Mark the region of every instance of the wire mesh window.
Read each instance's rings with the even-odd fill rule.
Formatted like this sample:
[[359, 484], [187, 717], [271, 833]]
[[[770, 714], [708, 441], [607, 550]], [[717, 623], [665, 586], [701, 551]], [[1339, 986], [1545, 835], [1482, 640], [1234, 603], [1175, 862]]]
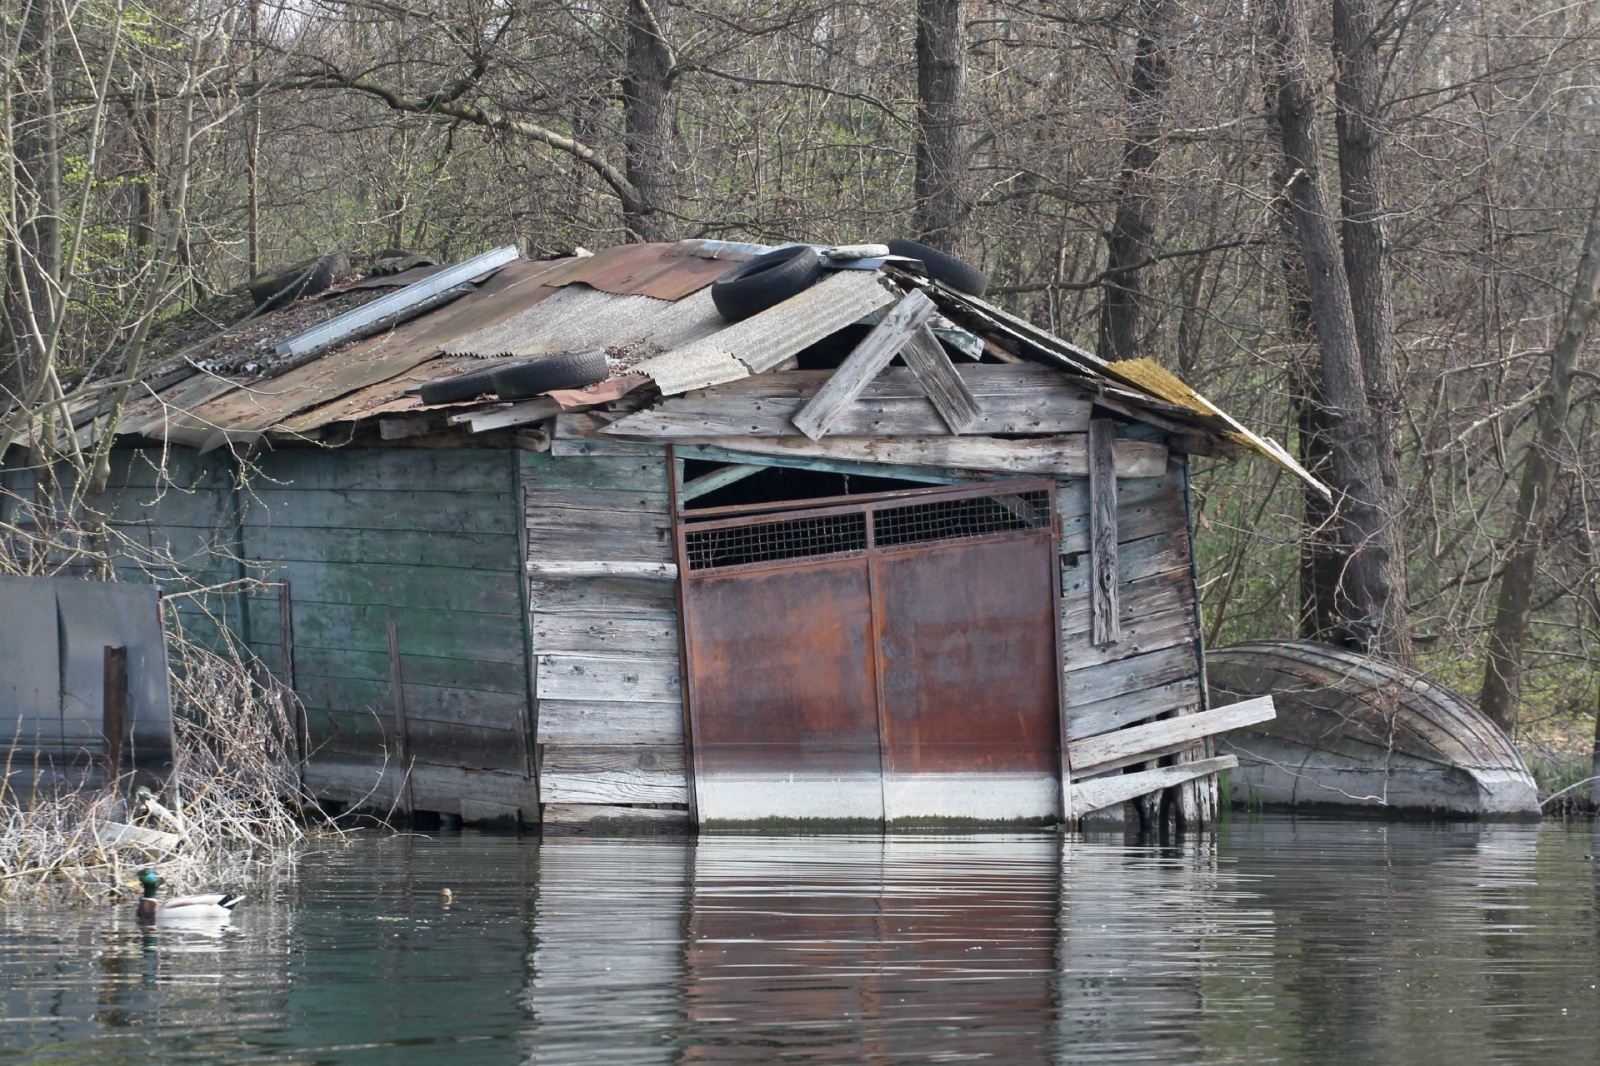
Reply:
[[713, 529], [689, 530], [685, 535], [685, 550], [690, 571], [864, 550], [867, 546], [866, 519], [862, 511]]
[[880, 547], [990, 535], [998, 533], [1047, 528], [1051, 522], [1049, 493], [1045, 489], [993, 496], [966, 497], [878, 510], [874, 518], [874, 542]]

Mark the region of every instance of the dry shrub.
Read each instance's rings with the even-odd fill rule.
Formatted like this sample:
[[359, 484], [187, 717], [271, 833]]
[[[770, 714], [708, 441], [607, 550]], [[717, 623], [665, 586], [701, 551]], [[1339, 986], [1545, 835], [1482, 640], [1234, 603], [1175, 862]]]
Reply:
[[[125, 775], [116, 788], [68, 788], [24, 796], [0, 783], [0, 898], [35, 895], [92, 900], [127, 891], [137, 869], [155, 865], [174, 893], [225, 889], [234, 891], [268, 882], [293, 869], [298, 852], [311, 834], [338, 834], [326, 824], [300, 780], [301, 755], [297, 707], [285, 689], [275, 683], [265, 684], [236, 651], [210, 651], [179, 639], [171, 651], [175, 743], [173, 772], [158, 796], [140, 788], [130, 796], [131, 777]], [[129, 824], [175, 837], [151, 837], [148, 843], [112, 845], [116, 824]]]

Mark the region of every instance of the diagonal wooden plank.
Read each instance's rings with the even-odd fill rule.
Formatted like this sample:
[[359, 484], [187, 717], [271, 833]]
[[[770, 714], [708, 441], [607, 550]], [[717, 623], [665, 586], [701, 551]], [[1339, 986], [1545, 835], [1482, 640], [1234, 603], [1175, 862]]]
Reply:
[[1106, 777], [1075, 783], [1072, 787], [1072, 808], [1074, 816], [1079, 816], [1214, 773], [1238, 767], [1237, 756], [1225, 755], [1199, 761], [1117, 776]]
[[906, 296], [887, 312], [876, 327], [856, 347], [828, 381], [793, 419], [794, 424], [811, 440], [820, 440], [839, 416], [900, 351], [911, 334], [935, 313], [935, 304], [918, 289]]
[[1206, 736], [1273, 719], [1275, 712], [1272, 696], [1264, 696], [1208, 711], [1166, 719], [1099, 735], [1069, 744], [1068, 751], [1074, 777], [1103, 772], [1177, 752], [1194, 744]]
[[925, 323], [915, 330], [901, 351], [904, 361], [953, 434], [965, 433], [983, 414], [981, 405], [961, 377], [940, 342]]

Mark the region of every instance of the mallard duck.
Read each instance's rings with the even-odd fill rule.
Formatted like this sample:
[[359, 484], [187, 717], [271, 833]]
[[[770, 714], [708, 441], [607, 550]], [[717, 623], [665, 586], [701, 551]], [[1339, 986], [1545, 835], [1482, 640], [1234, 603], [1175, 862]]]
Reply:
[[218, 922], [230, 920], [233, 908], [240, 902], [240, 897], [227, 893], [191, 895], [158, 900], [155, 893], [162, 880], [153, 868], [145, 868], [137, 878], [143, 889], [143, 897], [138, 901], [137, 918], [143, 923], [178, 921], [205, 921]]

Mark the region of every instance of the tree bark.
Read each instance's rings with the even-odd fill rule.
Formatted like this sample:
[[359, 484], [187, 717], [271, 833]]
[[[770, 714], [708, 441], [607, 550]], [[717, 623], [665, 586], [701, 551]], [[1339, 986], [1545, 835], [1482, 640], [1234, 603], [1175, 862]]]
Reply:
[[1381, 73], [1371, 0], [1332, 0], [1336, 119], [1342, 207], [1341, 229], [1343, 261], [1349, 289], [1381, 485], [1378, 506], [1386, 523], [1390, 568], [1386, 581], [1393, 604], [1378, 640], [1387, 656], [1407, 666], [1414, 658], [1408, 622], [1408, 600], [1403, 537], [1403, 496], [1399, 472], [1399, 393], [1395, 361], [1394, 316], [1387, 234], [1387, 166], [1383, 136], [1379, 123]]
[[1549, 502], [1565, 436], [1577, 359], [1600, 304], [1600, 197], [1597, 193], [1562, 327], [1551, 353], [1550, 374], [1538, 407], [1535, 439], [1527, 450], [1506, 564], [1503, 568], [1479, 707], [1507, 732], [1516, 728], [1524, 663], [1524, 649]]
[[674, 55], [666, 36], [670, 26], [669, 0], [629, 0], [626, 70], [621, 86], [624, 109], [624, 171], [636, 194], [636, 202], [624, 202], [624, 222], [630, 241], [654, 242], [668, 239], [669, 224], [663, 213], [670, 210], [673, 187], [671, 151], [672, 135], [669, 96], [675, 69]]
[[956, 245], [969, 208], [962, 195], [969, 160], [961, 117], [964, 92], [964, 26], [960, 0], [918, 0], [916, 46], [918, 94], [915, 154], [913, 227], [917, 240], [948, 250]]
[[1275, 112], [1287, 179], [1282, 190], [1295, 224], [1319, 347], [1320, 409], [1331, 454], [1329, 466], [1336, 509], [1334, 520], [1341, 566], [1335, 605], [1339, 620], [1338, 642], [1373, 654], [1383, 649], [1383, 633], [1395, 631], [1404, 614], [1389, 579], [1393, 566], [1387, 526], [1379, 507], [1382, 488], [1349, 289], [1322, 186], [1314, 131], [1316, 88], [1308, 77], [1309, 42], [1302, 0], [1274, 0], [1268, 10]]
[[1176, 0], [1139, 0], [1134, 61], [1126, 92], [1127, 125], [1112, 228], [1107, 235], [1108, 261], [1100, 308], [1099, 353], [1104, 360], [1134, 359], [1142, 355], [1145, 310], [1144, 265], [1154, 253], [1155, 207], [1152, 173], [1159, 158], [1160, 117], [1172, 67], [1167, 37], [1175, 15]]
[[22, 15], [19, 48], [14, 70], [6, 71], [9, 137], [14, 146], [11, 160], [13, 199], [7, 210], [14, 220], [16, 239], [5, 246], [4, 351], [0, 355], [0, 406], [4, 406], [6, 394], [36, 400], [45, 369], [47, 338], [52, 332], [54, 297], [61, 277], [60, 168], [55, 90], [56, 5], [45, 0], [31, 0]]

